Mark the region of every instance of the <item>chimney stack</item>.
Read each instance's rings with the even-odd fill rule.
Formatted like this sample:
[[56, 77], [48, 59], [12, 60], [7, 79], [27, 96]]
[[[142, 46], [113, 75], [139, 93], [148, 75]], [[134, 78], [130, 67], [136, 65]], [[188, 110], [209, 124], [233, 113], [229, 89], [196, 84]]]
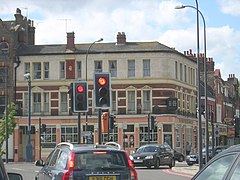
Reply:
[[74, 32], [69, 32], [71, 33], [67, 33], [67, 44], [66, 49], [74, 50], [75, 48], [75, 43], [74, 38], [75, 40]]
[[118, 32], [117, 37], [117, 45], [123, 44], [121, 45], [126, 44], [126, 36], [124, 32], [120, 33], [122, 32]]

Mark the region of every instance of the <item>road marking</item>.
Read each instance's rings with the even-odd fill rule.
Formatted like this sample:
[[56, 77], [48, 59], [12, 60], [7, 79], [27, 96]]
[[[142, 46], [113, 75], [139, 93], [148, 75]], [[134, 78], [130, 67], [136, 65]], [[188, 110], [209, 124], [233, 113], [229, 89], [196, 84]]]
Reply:
[[193, 176], [185, 174], [177, 173], [172, 171], [168, 169], [162, 171], [165, 172], [165, 173], [174, 175], [179, 176], [186, 177], [191, 179]]

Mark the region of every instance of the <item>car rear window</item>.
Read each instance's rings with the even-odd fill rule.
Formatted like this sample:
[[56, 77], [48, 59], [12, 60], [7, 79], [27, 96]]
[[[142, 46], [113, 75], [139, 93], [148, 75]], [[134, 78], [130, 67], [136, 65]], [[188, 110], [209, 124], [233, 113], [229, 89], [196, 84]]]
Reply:
[[137, 151], [137, 153], [150, 152], [157, 152], [158, 151], [158, 147], [156, 146], [143, 146], [145, 147], [140, 147]]
[[75, 154], [74, 161], [74, 168], [75, 170], [80, 169], [85, 169], [112, 168], [125, 168], [127, 165], [127, 161], [124, 152], [114, 151], [89, 151], [91, 152], [77, 153]]

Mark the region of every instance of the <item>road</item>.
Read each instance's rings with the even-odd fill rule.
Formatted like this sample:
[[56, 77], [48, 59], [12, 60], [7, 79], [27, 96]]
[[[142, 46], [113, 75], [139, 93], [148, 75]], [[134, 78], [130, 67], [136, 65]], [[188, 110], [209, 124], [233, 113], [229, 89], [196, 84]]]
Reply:
[[[159, 179], [178, 180], [190, 180], [192, 176], [193, 175], [187, 175], [183, 173], [178, 173], [171, 170], [167, 167], [164, 167], [164, 166], [157, 169], [137, 168], [136, 169], [138, 173], [138, 180], [155, 180]], [[11, 163], [5, 164], [5, 166], [8, 172], [14, 172], [22, 174], [24, 180], [34, 180], [34, 178], [37, 173], [40, 169], [40, 167], [36, 167], [33, 163], [13, 163], [9, 162]], [[176, 167], [174, 168], [182, 168], [180, 167], [184, 164], [182, 163], [176, 163]]]

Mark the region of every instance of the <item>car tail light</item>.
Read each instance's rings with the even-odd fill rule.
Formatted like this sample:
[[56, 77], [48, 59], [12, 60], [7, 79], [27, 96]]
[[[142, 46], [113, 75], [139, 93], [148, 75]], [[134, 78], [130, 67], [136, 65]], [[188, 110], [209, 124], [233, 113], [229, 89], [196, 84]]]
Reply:
[[125, 151], [125, 155], [127, 159], [129, 167], [130, 167], [131, 179], [132, 180], [138, 180], [137, 173], [131, 160], [126, 152]]
[[67, 171], [65, 172], [64, 173], [62, 179], [63, 180], [71, 180], [72, 179], [74, 164], [74, 154], [75, 153], [71, 152], [68, 159]]

